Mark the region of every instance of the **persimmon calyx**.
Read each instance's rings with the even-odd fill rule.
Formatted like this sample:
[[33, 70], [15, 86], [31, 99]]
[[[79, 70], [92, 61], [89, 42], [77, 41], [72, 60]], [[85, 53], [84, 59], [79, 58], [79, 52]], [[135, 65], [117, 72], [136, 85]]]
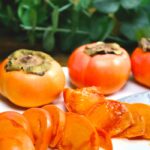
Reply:
[[139, 46], [144, 50], [142, 51], [146, 52], [150, 51], [150, 38], [142, 38], [139, 43]]
[[39, 51], [28, 50], [26, 49], [21, 49], [16, 51], [8, 57], [8, 61], [6, 65], [5, 66], [6, 71], [16, 71], [23, 70], [24, 72], [39, 75], [44, 75], [49, 69], [50, 71], [51, 65], [51, 63], [53, 60], [54, 59], [47, 54]]
[[105, 54], [109, 54], [120, 55], [122, 54], [121, 47], [116, 43], [111, 43], [97, 42], [97, 43], [90, 45], [86, 46], [84, 51], [87, 55], [92, 56], [94, 56], [98, 54], [104, 55]]

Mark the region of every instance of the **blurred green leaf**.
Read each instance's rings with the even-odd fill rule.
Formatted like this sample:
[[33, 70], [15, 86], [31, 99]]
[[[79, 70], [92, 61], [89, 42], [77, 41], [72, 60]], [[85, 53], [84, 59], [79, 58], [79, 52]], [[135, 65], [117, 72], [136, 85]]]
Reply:
[[123, 22], [121, 27], [120, 29], [122, 34], [126, 37], [131, 40], [138, 40], [137, 33], [139, 29], [140, 31], [142, 27], [143, 29], [148, 26], [150, 26], [150, 22], [148, 16], [145, 12], [141, 11], [142, 12], [135, 13], [132, 17], [128, 19], [128, 22]]
[[78, 10], [87, 9], [90, 5], [92, 0], [71, 0], [69, 1], [73, 4], [75, 9]]
[[45, 31], [43, 38], [43, 46], [46, 51], [52, 51], [53, 47], [54, 49], [55, 41], [55, 33], [51, 31], [47, 30], [48, 31]]
[[3, 37], [2, 33], [3, 33], [9, 36], [11, 32], [18, 39], [20, 39], [30, 45], [36, 43], [40, 41], [43, 46], [46, 50], [53, 50], [56, 48], [66, 52], [70, 52], [76, 47], [83, 44], [95, 41], [101, 40], [118, 42], [119, 44], [128, 45], [128, 47], [133, 46], [143, 36], [149, 37], [150, 29], [150, 10], [149, 8], [150, 4], [150, 0], [13, 0], [15, 1], [7, 0], [1, 1], [0, 2], [0, 36]]
[[121, 4], [123, 8], [124, 7], [126, 9], [130, 9], [135, 8], [140, 5], [140, 4], [142, 0], [121, 0]]
[[37, 15], [36, 11], [32, 8], [29, 7], [25, 5], [22, 5], [19, 7], [18, 14], [20, 18], [20, 19], [24, 25], [31, 26], [35, 27], [37, 22]]
[[95, 15], [97, 16], [93, 16], [90, 20], [89, 18], [89, 22], [91, 19], [90, 25], [88, 30], [90, 33], [90, 39], [95, 40], [105, 40], [112, 31], [114, 26], [114, 21], [112, 20], [113, 19], [107, 16], [100, 16], [102, 17]]
[[58, 26], [59, 16], [59, 8], [55, 7], [52, 13], [52, 24], [53, 28], [52, 28], [54, 32], [55, 32]]
[[94, 0], [93, 3], [94, 7], [99, 11], [105, 13], [114, 13], [119, 9], [120, 3], [118, 0]]
[[33, 0], [34, 5], [39, 5], [41, 2], [41, 0]]
[[148, 0], [141, 0], [141, 6], [149, 5], [150, 3], [150, 1]]
[[140, 28], [135, 32], [137, 33], [135, 33], [138, 41], [143, 37], [150, 38], [150, 26], [145, 26], [144, 28]]

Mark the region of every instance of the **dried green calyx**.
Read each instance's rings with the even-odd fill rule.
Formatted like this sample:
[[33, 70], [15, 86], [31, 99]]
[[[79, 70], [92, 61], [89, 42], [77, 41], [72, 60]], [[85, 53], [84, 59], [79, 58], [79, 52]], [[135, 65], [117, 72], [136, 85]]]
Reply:
[[150, 53], [150, 38], [142, 38], [139, 43], [139, 45], [143, 50], [144, 52], [148, 52], [149, 51]]
[[95, 56], [95, 55], [99, 54], [103, 55], [101, 54], [108, 54], [121, 55], [122, 53], [121, 49], [119, 45], [115, 43], [111, 43], [97, 42], [97, 43], [87, 46], [86, 46], [84, 51], [87, 55], [91, 56]]
[[6, 65], [5, 66], [6, 71], [16, 71], [23, 70], [24, 72], [39, 75], [44, 75], [51, 67], [51, 63], [53, 60], [54, 59], [47, 54], [39, 51], [35, 51], [31, 50], [21, 49], [22, 50], [18, 50], [13, 53], [8, 57], [8, 61]]

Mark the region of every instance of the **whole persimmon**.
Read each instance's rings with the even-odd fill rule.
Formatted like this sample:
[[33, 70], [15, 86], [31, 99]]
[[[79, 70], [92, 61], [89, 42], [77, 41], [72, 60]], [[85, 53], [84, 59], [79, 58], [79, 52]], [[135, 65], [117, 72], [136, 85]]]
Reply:
[[140, 45], [136, 47], [131, 56], [131, 62], [133, 75], [135, 80], [139, 83], [148, 87], [150, 87], [150, 39], [142, 38], [139, 44]]
[[7, 98], [13, 103], [20, 106], [25, 107], [34, 107], [39, 106], [50, 103], [56, 99], [56, 98], [64, 88], [65, 82], [65, 77], [62, 69], [58, 62], [53, 59], [52, 57], [45, 53], [40, 51], [35, 51], [23, 49], [14, 52], [8, 57], [0, 64], [0, 92], [3, 96]]
[[130, 58], [127, 52], [121, 47], [117, 44], [116, 43], [112, 43], [96, 42], [97, 43], [92, 43], [83, 45], [77, 48], [70, 56], [68, 61], [68, 65], [69, 73], [71, 81], [74, 85], [78, 87], [91, 86], [95, 86], [100, 87], [102, 93], [108, 95], [106, 94], [111, 94], [118, 91], [119, 90], [124, 86], [127, 81], [130, 74], [131, 67]]

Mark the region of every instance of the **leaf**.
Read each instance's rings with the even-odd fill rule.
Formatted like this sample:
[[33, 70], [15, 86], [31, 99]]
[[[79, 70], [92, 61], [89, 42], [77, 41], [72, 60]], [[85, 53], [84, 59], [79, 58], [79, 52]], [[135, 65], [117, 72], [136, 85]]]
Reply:
[[147, 5], [149, 5], [150, 3], [150, 1], [148, 0], [141, 0], [141, 4], [142, 6]]
[[96, 9], [101, 12], [106, 13], [115, 13], [119, 8], [120, 4], [118, 0], [94, 0], [93, 4]]
[[48, 31], [45, 31], [43, 38], [43, 46], [46, 51], [52, 51], [53, 47], [54, 49], [55, 43], [55, 33], [51, 31], [47, 30]]
[[121, 0], [121, 4], [123, 8], [127, 9], [131, 9], [135, 8], [139, 6], [142, 0]]
[[71, 0], [69, 1], [73, 4], [75, 9], [79, 11], [80, 10], [87, 9], [91, 3], [91, 0]]
[[61, 39], [63, 40], [59, 41], [59, 47], [62, 51], [66, 52], [70, 52], [72, 51], [77, 47], [83, 44], [91, 42], [90, 41], [89, 36], [85, 35], [77, 34], [73, 34], [65, 33], [67, 34], [62, 34], [60, 35], [60, 39]]
[[142, 27], [143, 29], [148, 26], [150, 26], [150, 24], [148, 16], [144, 11], [139, 11], [141, 12], [136, 13], [130, 18], [128, 18], [128, 21], [124, 22], [122, 22], [121, 26], [120, 31], [123, 35], [129, 39], [134, 41], [137, 40], [138, 40], [138, 38], [139, 34], [137, 37], [138, 30], [141, 30]]
[[148, 27], [140, 28], [138, 29], [135, 34], [137, 38], [138, 42], [142, 37], [150, 38], [150, 26], [146, 26]]
[[114, 27], [114, 21], [112, 20], [113, 19], [106, 16], [102, 16], [104, 17], [96, 17], [98, 18], [94, 20], [94, 16], [93, 19], [90, 29], [90, 38], [93, 40], [104, 40], [109, 36], [112, 31]]
[[52, 13], [52, 31], [53, 29], [55, 33], [55, 29], [56, 30], [58, 26], [59, 14], [59, 8], [55, 7]]
[[37, 14], [35, 10], [32, 8], [24, 6], [26, 5], [22, 5], [19, 7], [18, 14], [20, 19], [24, 25], [28, 26], [32, 26], [34, 28], [36, 26], [37, 22]]
[[39, 5], [41, 2], [41, 0], [33, 0], [34, 5]]

